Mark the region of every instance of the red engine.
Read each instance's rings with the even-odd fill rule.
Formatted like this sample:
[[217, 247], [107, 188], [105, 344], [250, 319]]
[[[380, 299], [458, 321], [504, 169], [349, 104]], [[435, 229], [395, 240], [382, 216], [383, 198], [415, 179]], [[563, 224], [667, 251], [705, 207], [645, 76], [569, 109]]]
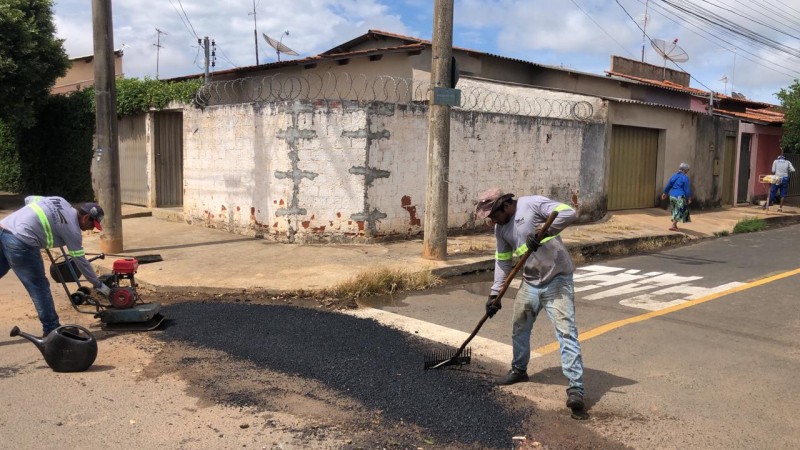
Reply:
[[138, 268], [138, 261], [134, 258], [127, 258], [125, 259], [121, 259], [115, 260], [112, 267], [112, 271], [118, 276], [123, 275], [129, 275], [132, 277], [137, 272]]
[[[113, 277], [111, 285], [111, 294], [109, 299], [114, 307], [118, 309], [127, 309], [133, 307], [139, 298], [136, 289], [137, 285], [135, 281], [134, 276], [138, 269], [138, 261], [134, 258], [127, 258], [115, 260], [112, 266]], [[127, 286], [121, 285], [121, 280], [127, 280]]]

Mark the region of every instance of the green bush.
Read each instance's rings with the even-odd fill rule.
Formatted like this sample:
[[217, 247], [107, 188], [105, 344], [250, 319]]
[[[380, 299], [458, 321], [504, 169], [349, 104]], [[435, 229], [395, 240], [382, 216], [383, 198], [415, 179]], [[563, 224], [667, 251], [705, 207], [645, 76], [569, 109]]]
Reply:
[[92, 103], [94, 91], [83, 90], [67, 95], [55, 95], [48, 97], [47, 102], [37, 111], [36, 124], [24, 132], [24, 138], [19, 141], [19, 160], [22, 176], [24, 193], [42, 195], [58, 195], [73, 201], [85, 201], [94, 199], [90, 170], [95, 119]]
[[116, 84], [117, 88], [117, 112], [120, 117], [130, 116], [146, 112], [152, 108], [159, 110], [167, 107], [170, 102], [175, 101], [190, 104], [201, 85], [201, 80], [190, 80], [179, 82], [165, 82], [147, 78], [142, 79], [129, 78], [118, 80]]
[[0, 190], [15, 192], [20, 192], [22, 189], [22, 179], [18, 155], [17, 146], [16, 130], [6, 123], [0, 120]]
[[[0, 190], [29, 194], [48, 195], [58, 195], [73, 201], [93, 200], [90, 171], [95, 127], [95, 93], [93, 87], [65, 95], [52, 95], [35, 111], [35, 123], [28, 128], [0, 122]], [[146, 78], [142, 79], [117, 79], [117, 116], [122, 117], [144, 113], [152, 109], [164, 109], [172, 100], [189, 105], [201, 84], [200, 79], [171, 83]]]
[[766, 228], [766, 222], [762, 219], [755, 217], [740, 219], [734, 227], [733, 232], [736, 233], [744, 233], [761, 231]]

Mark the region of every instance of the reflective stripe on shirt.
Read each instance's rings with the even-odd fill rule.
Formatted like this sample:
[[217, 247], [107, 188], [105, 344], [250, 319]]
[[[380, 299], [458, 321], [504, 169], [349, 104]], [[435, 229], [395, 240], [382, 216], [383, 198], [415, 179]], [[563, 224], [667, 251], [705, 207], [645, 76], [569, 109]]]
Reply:
[[34, 210], [37, 215], [42, 226], [45, 234], [46, 240], [46, 248], [51, 248], [54, 246], [53, 233], [46, 215], [42, 209], [37, 203], [32, 203], [27, 205]]

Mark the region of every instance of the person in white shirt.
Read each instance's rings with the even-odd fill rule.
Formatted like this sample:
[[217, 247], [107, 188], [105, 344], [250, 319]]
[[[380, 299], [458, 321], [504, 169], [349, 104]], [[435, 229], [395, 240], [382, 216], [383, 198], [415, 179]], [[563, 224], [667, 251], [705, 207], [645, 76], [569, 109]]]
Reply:
[[780, 178], [779, 182], [772, 185], [770, 192], [770, 198], [768, 201], [779, 199], [779, 206], [778, 211], [782, 213], [782, 208], [784, 200], [788, 192], [789, 176], [790, 172], [795, 172], [795, 169], [790, 161], [785, 159], [784, 155], [779, 155], [772, 165], [772, 173], [776, 176]]

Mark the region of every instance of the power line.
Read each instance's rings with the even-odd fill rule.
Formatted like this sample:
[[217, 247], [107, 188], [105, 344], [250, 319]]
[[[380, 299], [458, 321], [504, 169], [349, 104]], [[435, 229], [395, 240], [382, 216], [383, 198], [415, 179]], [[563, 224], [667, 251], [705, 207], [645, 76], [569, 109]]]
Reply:
[[218, 44], [217, 48], [219, 51], [224, 60], [225, 60], [234, 68], [238, 68], [239, 66], [232, 62], [230, 58], [227, 57], [227, 56], [219, 45]]
[[200, 38], [199, 37], [195, 31], [182, 5], [182, 4], [181, 0], [177, 0], [180, 7], [183, 12], [184, 15], [189, 26], [190, 27], [192, 32], [195, 36], [196, 37]]
[[679, 5], [675, 2], [671, 0], [660, 0], [671, 7], [708, 24], [735, 34], [739, 36], [759, 43], [763, 45], [796, 57], [800, 57], [800, 51], [796, 50], [759, 33], [757, 33], [716, 14], [706, 9], [691, 3], [687, 3], [684, 5]]
[[[653, 45], [653, 40], [646, 34], [645, 30], [641, 28], [634, 18], [630, 15], [626, 8], [621, 4], [620, 4], [619, 0], [614, 0], [618, 5], [625, 13], [631, 20], [642, 32]], [[672, 61], [678, 68], [689, 75], [693, 79], [708, 90], [712, 92], [714, 91], [704, 84], [698, 79], [685, 70], [679, 65], [673, 61]]]
[[169, 1], [171, 5], [178, 15], [182, 23], [189, 33], [194, 36], [194, 37], [199, 39], [199, 38], [193, 30], [189, 26], [185, 21], [183, 17], [180, 12], [174, 4], [172, 0], [169, 0]]
[[630, 55], [634, 58], [636, 57], [624, 46], [620, 43], [609, 33], [587, 12], [574, 0], [569, 0], [582, 12], [599, 28], [611, 39]]
[[[758, 55], [743, 48], [747, 45], [755, 47], [753, 44], [749, 44], [745, 42], [734, 43], [720, 36], [708, 32], [705, 27], [698, 26], [691, 18], [685, 17], [654, 2], [653, 6], [664, 12], [656, 11], [655, 12], [671, 22], [683, 27], [688, 31], [722, 49], [728, 50], [732, 47], [737, 48], [743, 52], [750, 55], [756, 59], [741, 55], [742, 58], [771, 71], [790, 77], [795, 77], [799, 72], [789, 67], [764, 59]], [[735, 34], [722, 30], [722, 34], [738, 38]], [[795, 73], [795, 75], [774, 68], [777, 67]], [[681, 23], [669, 16], [673, 16], [684, 22]], [[644, 0], [638, 0], [642, 5]], [[776, 67], [771, 67], [765, 64], [769, 64]], [[712, 38], [716, 40], [721, 42], [715, 42]]]

